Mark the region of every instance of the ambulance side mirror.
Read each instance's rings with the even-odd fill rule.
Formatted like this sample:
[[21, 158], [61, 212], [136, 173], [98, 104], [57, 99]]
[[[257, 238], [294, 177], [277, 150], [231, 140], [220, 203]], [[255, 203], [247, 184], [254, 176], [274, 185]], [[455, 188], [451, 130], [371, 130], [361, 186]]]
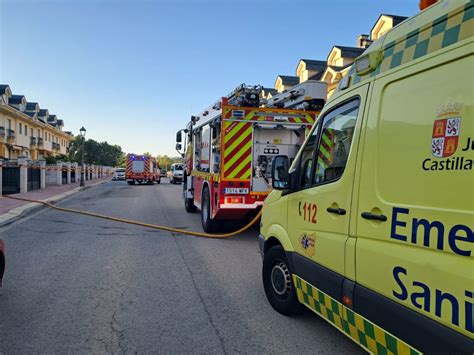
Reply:
[[288, 172], [289, 168], [289, 161], [287, 156], [280, 155], [275, 157], [272, 164], [272, 188], [279, 190], [284, 190], [289, 188], [289, 176]]

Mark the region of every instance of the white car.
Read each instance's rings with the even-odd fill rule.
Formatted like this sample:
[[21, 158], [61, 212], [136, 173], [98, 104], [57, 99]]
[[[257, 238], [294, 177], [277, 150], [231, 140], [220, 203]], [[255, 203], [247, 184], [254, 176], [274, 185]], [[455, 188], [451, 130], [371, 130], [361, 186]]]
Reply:
[[170, 183], [174, 184], [179, 183], [181, 183], [183, 180], [183, 176], [184, 172], [183, 169], [183, 164], [176, 163], [171, 165], [170, 178]]
[[114, 173], [113, 176], [112, 180], [116, 181], [117, 180], [125, 180], [125, 175], [126, 171], [125, 168], [117, 168]]

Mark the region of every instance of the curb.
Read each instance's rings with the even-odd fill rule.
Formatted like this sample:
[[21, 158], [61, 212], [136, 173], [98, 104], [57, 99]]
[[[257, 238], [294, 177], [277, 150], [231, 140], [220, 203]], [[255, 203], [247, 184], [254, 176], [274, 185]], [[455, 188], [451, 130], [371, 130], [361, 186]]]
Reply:
[[[26, 204], [22, 206], [17, 207], [10, 210], [6, 213], [0, 215], [0, 228], [8, 225], [16, 221], [36, 212], [49, 207], [39, 203], [32, 202]], [[65, 192], [61, 194], [55, 195], [40, 201], [49, 202], [47, 203], [55, 204], [73, 195], [110, 181], [111, 180], [105, 180], [83, 187], [77, 187], [71, 190]]]

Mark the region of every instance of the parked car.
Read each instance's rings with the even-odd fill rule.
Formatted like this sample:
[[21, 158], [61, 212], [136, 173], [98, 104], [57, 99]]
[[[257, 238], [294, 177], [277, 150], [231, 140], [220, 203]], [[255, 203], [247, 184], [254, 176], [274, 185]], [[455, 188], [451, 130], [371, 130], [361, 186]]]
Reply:
[[171, 165], [170, 182], [171, 183], [173, 184], [180, 183], [183, 181], [183, 164], [179, 163], [176, 163]]
[[126, 169], [124, 168], [117, 168], [114, 173], [113, 176], [112, 180], [125, 180], [125, 175]]
[[5, 252], [5, 248], [4, 243], [0, 238], [0, 287], [2, 286], [2, 282], [5, 269], [6, 265]]
[[166, 169], [161, 169], [160, 173], [161, 177], [165, 177], [165, 178], [167, 177], [167, 173]]

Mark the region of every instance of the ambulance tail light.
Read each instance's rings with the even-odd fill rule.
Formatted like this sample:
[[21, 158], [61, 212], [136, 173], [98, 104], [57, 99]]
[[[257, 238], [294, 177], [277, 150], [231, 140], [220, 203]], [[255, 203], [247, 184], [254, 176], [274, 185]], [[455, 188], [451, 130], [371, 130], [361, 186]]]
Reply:
[[419, 5], [419, 7], [421, 11], [429, 7], [437, 2], [439, 0], [420, 0]]
[[242, 197], [226, 197], [225, 199], [225, 203], [228, 204], [242, 204], [244, 202], [244, 198]]

